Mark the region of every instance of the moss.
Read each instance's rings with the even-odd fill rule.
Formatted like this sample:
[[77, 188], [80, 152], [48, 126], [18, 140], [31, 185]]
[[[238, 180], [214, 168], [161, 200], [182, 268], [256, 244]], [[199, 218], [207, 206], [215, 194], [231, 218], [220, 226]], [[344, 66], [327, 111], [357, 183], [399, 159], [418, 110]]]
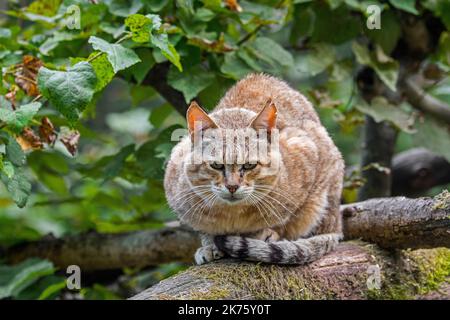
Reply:
[[416, 250], [422, 252], [416, 256], [412, 258], [415, 262], [420, 272], [418, 277], [420, 278], [418, 282], [422, 283], [422, 286], [418, 288], [418, 294], [424, 294], [432, 290], [436, 290], [442, 282], [446, 280], [450, 275], [450, 249], [442, 248], [431, 250]]
[[447, 190], [443, 190], [442, 192], [434, 197], [435, 202], [432, 208], [434, 210], [442, 209], [443, 210], [450, 208], [450, 192]]
[[375, 245], [357, 241], [350, 241], [369, 253], [370, 260], [368, 265], [379, 264], [381, 272], [381, 289], [368, 290], [366, 283], [368, 275], [366, 271], [334, 273], [332, 277], [325, 271], [317, 272], [306, 269], [302, 270], [297, 267], [268, 265], [255, 263], [222, 261], [188, 269], [193, 276], [198, 275], [199, 279], [205, 279], [205, 289], [190, 293], [190, 299], [235, 299], [251, 297], [257, 299], [347, 299], [366, 297], [370, 299], [410, 299], [436, 289], [450, 276], [450, 249], [443, 248], [423, 250], [391, 251], [381, 250]]
[[450, 275], [450, 249], [444, 248], [438, 248], [429, 250], [423, 249], [413, 251], [409, 250], [401, 252], [399, 259], [392, 263], [399, 264], [404, 264], [400, 267], [405, 271], [398, 274], [391, 271], [385, 272], [383, 284], [381, 290], [369, 290], [367, 296], [371, 299], [393, 299], [398, 300], [411, 299], [418, 295], [423, 295], [431, 291], [439, 288], [440, 284], [446, 281]]
[[190, 294], [190, 299], [197, 300], [217, 300], [226, 299], [230, 297], [231, 293], [229, 289], [225, 287], [217, 286], [214, 285], [214, 287], [209, 288], [207, 293], [199, 292], [194, 292]]
[[[213, 291], [214, 298], [237, 298], [235, 297], [230, 297], [230, 291], [226, 288], [231, 284], [235, 287], [241, 290], [233, 293], [239, 297], [250, 296], [257, 299], [324, 299], [331, 296], [321, 289], [324, 286], [320, 286], [314, 281], [304, 281], [305, 277], [296, 270], [295, 267], [245, 263], [222, 263], [217, 268], [214, 263], [194, 269], [194, 273], [201, 273], [202, 277], [205, 277], [213, 282]], [[209, 292], [205, 294], [193, 295], [206, 299], [211, 298]]]

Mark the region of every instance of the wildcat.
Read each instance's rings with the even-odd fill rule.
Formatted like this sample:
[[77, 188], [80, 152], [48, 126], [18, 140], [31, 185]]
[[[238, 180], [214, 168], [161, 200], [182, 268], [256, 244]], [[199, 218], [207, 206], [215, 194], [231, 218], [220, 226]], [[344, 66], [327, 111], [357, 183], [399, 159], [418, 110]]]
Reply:
[[[181, 222], [200, 232], [202, 245], [195, 254], [196, 264], [203, 264], [227, 255], [244, 260], [281, 264], [302, 264], [312, 262], [334, 249], [342, 236], [342, 223], [339, 208], [344, 169], [342, 156], [324, 128], [311, 104], [306, 98], [283, 81], [265, 74], [251, 74], [240, 81], [228, 91], [211, 113], [207, 114], [196, 102], [192, 102], [187, 112], [187, 123], [190, 135], [185, 137], [174, 147], [167, 165], [164, 183], [167, 200]], [[271, 147], [274, 143], [273, 138], [277, 132], [277, 148], [269, 148], [269, 161], [249, 161], [245, 148], [243, 163], [225, 161], [227, 152], [237, 151], [235, 141], [225, 146], [217, 161], [205, 160], [194, 162], [195, 140], [211, 129], [221, 132], [232, 129], [237, 132], [249, 128], [268, 133], [257, 136], [259, 140], [265, 140]]]

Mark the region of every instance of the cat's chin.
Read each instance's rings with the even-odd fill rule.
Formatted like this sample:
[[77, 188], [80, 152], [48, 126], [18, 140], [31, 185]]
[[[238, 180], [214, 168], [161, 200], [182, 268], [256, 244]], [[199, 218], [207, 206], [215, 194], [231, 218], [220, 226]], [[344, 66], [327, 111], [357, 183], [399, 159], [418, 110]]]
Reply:
[[238, 205], [244, 203], [245, 199], [245, 196], [244, 198], [228, 197], [227, 198], [219, 197], [220, 200], [222, 204], [231, 206], [234, 205]]

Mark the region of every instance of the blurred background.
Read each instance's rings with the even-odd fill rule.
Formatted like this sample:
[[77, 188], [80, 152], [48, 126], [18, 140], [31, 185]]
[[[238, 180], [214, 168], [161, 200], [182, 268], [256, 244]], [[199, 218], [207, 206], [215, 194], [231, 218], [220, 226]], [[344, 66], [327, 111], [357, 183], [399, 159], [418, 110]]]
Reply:
[[[412, 197], [436, 195], [450, 187], [450, 68], [450, 0], [411, 1], [293, 0], [228, 1], [214, 0], [9, 0], [0, 2], [0, 82], [0, 176], [0, 299], [121, 299], [126, 298], [187, 267], [189, 263], [169, 263], [103, 270], [83, 270], [81, 290], [67, 290], [65, 269], [44, 258], [25, 257], [11, 264], [10, 252], [30, 242], [43, 241], [58, 243], [56, 239], [93, 234], [118, 234], [161, 228], [176, 217], [166, 205], [162, 181], [164, 165], [173, 145], [169, 138], [174, 128], [185, 127], [184, 111], [193, 98], [210, 111], [230, 86], [250, 72], [264, 72], [281, 77], [313, 102], [324, 124], [344, 156], [347, 168], [343, 202], [348, 203], [372, 198], [402, 195]], [[66, 74], [77, 62], [88, 61], [92, 66], [98, 82], [92, 88], [75, 74], [67, 76], [90, 94], [77, 106], [76, 120], [72, 116], [63, 95], [69, 88], [61, 90], [40, 81], [38, 70], [42, 67]], [[131, 50], [116, 58], [127, 62], [120, 68], [111, 60], [111, 50], [93, 46], [92, 36]], [[86, 94], [78, 92], [72, 100], [84, 98]]]

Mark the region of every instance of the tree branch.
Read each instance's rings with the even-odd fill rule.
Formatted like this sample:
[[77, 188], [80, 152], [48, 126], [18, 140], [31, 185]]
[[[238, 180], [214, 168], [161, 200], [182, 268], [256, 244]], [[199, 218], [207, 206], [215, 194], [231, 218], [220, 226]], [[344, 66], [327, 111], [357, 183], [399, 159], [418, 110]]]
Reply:
[[119, 269], [126, 267], [156, 265], [175, 261], [184, 262], [191, 262], [196, 249], [201, 243], [194, 232], [181, 227], [169, 227], [157, 230], [147, 230], [122, 234], [99, 234], [94, 232], [58, 239], [51, 237], [47, 237], [40, 241], [21, 244], [6, 250], [5, 257], [9, 263], [17, 263], [31, 257], [38, 257], [51, 260], [55, 265], [65, 269], [69, 265], [78, 265], [83, 271], [94, 270]]
[[373, 246], [359, 242], [341, 243], [335, 251], [306, 266], [279, 266], [241, 262], [226, 260], [191, 268], [165, 280], [131, 298], [132, 300], [175, 299], [361, 299], [374, 298], [391, 299], [410, 298], [434, 288], [426, 280], [431, 278], [439, 285], [450, 272], [448, 268], [450, 261], [450, 250], [445, 248], [404, 252], [398, 258], [393, 254], [377, 249]]
[[400, 84], [400, 86], [409, 103], [417, 109], [430, 114], [439, 119], [444, 121], [450, 125], [450, 107], [447, 103], [432, 96], [424, 91], [419, 84], [417, 77], [411, 76], [405, 78]]
[[[114, 269], [128, 267], [155, 265], [174, 261], [187, 262], [192, 262], [194, 252], [201, 245], [195, 232], [179, 227], [171, 227], [158, 230], [149, 230], [123, 234], [103, 234], [91, 233], [59, 239], [49, 238], [12, 247], [6, 250], [5, 257], [8, 262], [17, 263], [29, 257], [37, 257], [49, 259], [57, 266], [63, 268], [73, 264], [78, 265], [85, 271], [91, 270]], [[346, 239], [361, 239], [379, 244], [384, 247], [415, 248], [427, 248], [433, 246], [445, 246], [450, 248], [450, 194], [445, 192], [436, 198], [409, 199], [404, 197], [371, 200], [349, 205], [345, 205], [341, 207], [344, 217], [344, 232]]]
[[167, 82], [167, 75], [169, 71], [170, 66], [170, 62], [165, 62], [157, 64], [152, 68], [143, 81], [143, 84], [152, 86], [161, 96], [174, 106], [174, 107], [181, 115], [185, 116], [188, 106], [184, 98], [183, 94], [170, 86]]
[[428, 198], [410, 199], [402, 197], [375, 199], [353, 204], [341, 206], [341, 210], [344, 216], [344, 235], [346, 239], [353, 239], [360, 238], [366, 241], [376, 243], [381, 247], [402, 249], [411, 248], [417, 248], [450, 247], [450, 195], [449, 191], [445, 191], [435, 198]]

